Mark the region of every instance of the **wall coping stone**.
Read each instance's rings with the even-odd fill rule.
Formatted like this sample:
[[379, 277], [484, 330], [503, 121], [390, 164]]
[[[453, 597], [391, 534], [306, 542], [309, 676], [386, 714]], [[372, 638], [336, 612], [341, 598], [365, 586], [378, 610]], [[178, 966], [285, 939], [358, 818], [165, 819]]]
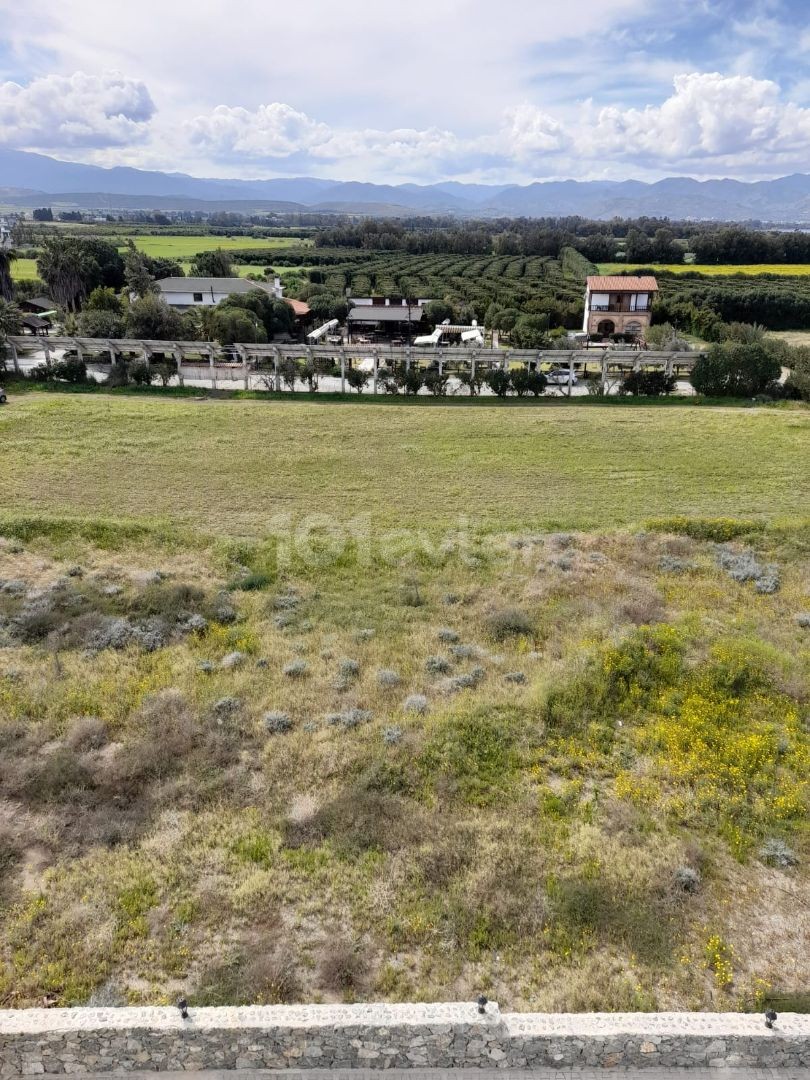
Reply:
[[387, 1028], [432, 1028], [450, 1025], [497, 1028], [502, 1035], [517, 1036], [603, 1038], [610, 1035], [725, 1037], [766, 1037], [770, 1035], [810, 1040], [810, 1015], [781, 1013], [773, 1031], [765, 1027], [762, 1014], [685, 1012], [663, 1013], [500, 1013], [497, 1003], [490, 1002], [482, 1016], [474, 1003], [309, 1005], [189, 1008], [190, 1018], [184, 1021], [176, 1007], [72, 1008], [0, 1010], [0, 1035], [46, 1034], [50, 1032], [92, 1032], [108, 1034], [137, 1030], [176, 1032], [185, 1030], [198, 1032], [248, 1029]]

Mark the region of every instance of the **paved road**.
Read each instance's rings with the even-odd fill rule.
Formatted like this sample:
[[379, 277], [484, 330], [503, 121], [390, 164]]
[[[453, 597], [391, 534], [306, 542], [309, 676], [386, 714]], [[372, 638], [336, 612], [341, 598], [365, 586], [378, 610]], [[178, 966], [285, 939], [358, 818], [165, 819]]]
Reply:
[[[767, 1069], [763, 1068], [673, 1068], [652, 1067], [641, 1069], [606, 1068], [602, 1069], [489, 1069], [485, 1068], [455, 1069], [398, 1069], [378, 1070], [361, 1068], [332, 1070], [320, 1069], [240, 1070], [236, 1071], [206, 1070], [195, 1073], [207, 1080], [603, 1080], [618, 1075], [623, 1080], [810, 1080], [810, 1068]], [[84, 1080], [109, 1080], [112, 1075], [124, 1075], [130, 1080], [155, 1080], [156, 1074], [164, 1080], [188, 1080], [189, 1072], [128, 1072], [124, 1074], [82, 1074]]]

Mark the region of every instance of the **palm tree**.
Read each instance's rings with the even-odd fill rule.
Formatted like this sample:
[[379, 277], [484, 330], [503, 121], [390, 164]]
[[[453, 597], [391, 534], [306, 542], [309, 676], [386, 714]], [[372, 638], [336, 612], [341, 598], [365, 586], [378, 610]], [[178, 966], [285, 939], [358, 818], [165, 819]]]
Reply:
[[13, 286], [11, 274], [11, 265], [18, 257], [15, 250], [8, 248], [4, 248], [0, 246], [0, 299], [10, 301], [13, 296]]
[[48, 286], [54, 301], [59, 305], [69, 311], [75, 311], [86, 296], [89, 256], [79, 243], [72, 238], [53, 237], [47, 239], [37, 261], [39, 275]]
[[22, 314], [18, 306], [4, 298], [0, 297], [0, 370], [5, 370], [6, 340], [8, 336], [20, 333], [22, 326], [21, 322]]

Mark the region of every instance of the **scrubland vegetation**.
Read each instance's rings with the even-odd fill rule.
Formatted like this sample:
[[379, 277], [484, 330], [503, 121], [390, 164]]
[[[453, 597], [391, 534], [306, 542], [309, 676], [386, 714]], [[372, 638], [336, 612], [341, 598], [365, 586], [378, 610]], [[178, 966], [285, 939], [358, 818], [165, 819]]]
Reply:
[[481, 992], [516, 1009], [757, 1008], [775, 996], [794, 1004], [806, 983], [810, 654], [810, 535], [807, 522], [806, 421], [804, 413], [689, 409], [555, 412], [553, 424], [526, 410], [266, 405], [37, 397], [0, 416], [5, 463], [0, 485], [0, 1005], [161, 1002], [186, 994], [193, 1003], [471, 998]]

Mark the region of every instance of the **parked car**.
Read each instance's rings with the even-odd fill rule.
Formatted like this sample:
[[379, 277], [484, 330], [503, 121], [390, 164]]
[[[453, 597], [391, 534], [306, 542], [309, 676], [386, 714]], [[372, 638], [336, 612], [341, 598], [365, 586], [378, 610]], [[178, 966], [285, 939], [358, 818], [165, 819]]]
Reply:
[[6, 404], [7, 400], [7, 396], [5, 390], [0, 386], [0, 405]]
[[579, 383], [576, 373], [571, 373], [568, 367], [552, 366], [545, 374], [547, 384], [552, 386], [559, 385], [568, 386], [570, 380], [570, 385], [575, 386]]

